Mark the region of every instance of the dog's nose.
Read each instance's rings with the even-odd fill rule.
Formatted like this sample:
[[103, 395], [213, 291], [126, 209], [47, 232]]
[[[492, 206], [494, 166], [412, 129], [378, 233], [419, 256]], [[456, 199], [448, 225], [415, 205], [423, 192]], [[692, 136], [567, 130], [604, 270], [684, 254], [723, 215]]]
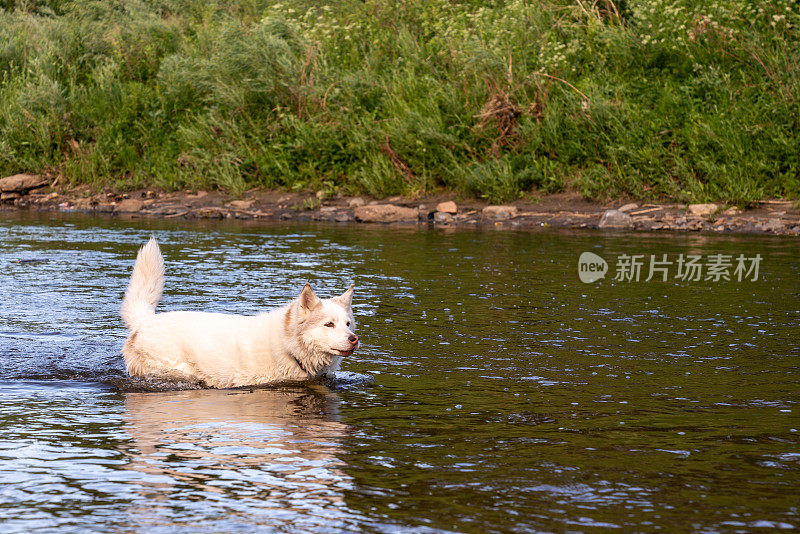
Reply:
[[354, 345], [358, 342], [358, 336], [354, 334], [351, 334], [348, 339], [351, 344]]

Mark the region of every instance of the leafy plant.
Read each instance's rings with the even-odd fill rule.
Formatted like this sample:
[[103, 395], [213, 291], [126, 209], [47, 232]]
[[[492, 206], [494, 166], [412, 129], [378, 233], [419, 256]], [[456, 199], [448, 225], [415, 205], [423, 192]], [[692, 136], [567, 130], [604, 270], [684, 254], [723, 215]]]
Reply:
[[756, 3], [733, 0], [635, 0], [598, 2], [499, 0], [400, 0], [341, 3], [249, 1], [187, 3], [182, 0], [136, 0], [120, 2], [0, 1], [0, 174], [56, 170], [73, 183], [111, 184], [124, 189], [154, 184], [168, 189], [212, 187], [238, 192], [254, 186], [381, 196], [450, 189], [496, 202], [510, 201], [529, 191], [553, 192], [571, 188], [589, 197], [673, 198], [682, 201], [725, 201], [742, 205], [766, 196], [800, 198], [800, 6], [791, 0]]

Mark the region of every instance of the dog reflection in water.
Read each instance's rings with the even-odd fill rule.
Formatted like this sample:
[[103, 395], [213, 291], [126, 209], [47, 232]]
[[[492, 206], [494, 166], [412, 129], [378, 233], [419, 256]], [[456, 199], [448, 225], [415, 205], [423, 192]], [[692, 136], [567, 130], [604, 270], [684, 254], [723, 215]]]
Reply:
[[132, 520], [149, 524], [176, 524], [175, 510], [196, 502], [204, 517], [219, 515], [229, 523], [277, 527], [288, 521], [316, 522], [332, 527], [337, 520], [346, 521], [351, 514], [344, 505], [342, 493], [352, 485], [350, 477], [342, 471], [342, 442], [349, 428], [338, 420], [339, 398], [323, 386], [298, 387], [276, 389], [198, 390], [165, 392], [125, 393], [126, 425], [132, 439], [124, 448], [130, 459], [127, 468], [137, 472], [140, 499], [135, 499], [129, 508]]

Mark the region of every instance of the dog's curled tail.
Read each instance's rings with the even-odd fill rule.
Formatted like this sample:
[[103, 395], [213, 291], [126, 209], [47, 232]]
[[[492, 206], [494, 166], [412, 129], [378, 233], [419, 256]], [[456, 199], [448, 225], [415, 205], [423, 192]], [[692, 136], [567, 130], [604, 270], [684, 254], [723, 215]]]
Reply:
[[157, 241], [152, 237], [138, 252], [128, 287], [121, 306], [121, 316], [131, 332], [141, 320], [155, 313], [155, 308], [161, 298], [164, 284], [164, 262]]

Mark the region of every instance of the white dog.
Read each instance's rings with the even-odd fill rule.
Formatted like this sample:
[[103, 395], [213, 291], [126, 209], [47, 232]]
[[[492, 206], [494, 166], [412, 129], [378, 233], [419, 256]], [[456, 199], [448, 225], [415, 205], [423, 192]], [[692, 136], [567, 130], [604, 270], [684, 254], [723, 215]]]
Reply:
[[156, 240], [152, 238], [139, 251], [121, 309], [121, 314], [130, 332], [122, 351], [128, 373], [132, 376], [152, 376], [165, 378], [202, 381], [208, 386], [220, 388], [264, 384], [282, 381], [301, 381], [336, 372], [343, 356], [351, 355], [359, 345], [351, 307], [353, 285], [339, 297], [323, 300], [318, 299], [309, 284], [305, 285], [298, 297], [285, 306], [272, 311], [251, 316], [185, 311], [155, 313], [155, 308], [161, 297], [164, 283], [164, 262]]

